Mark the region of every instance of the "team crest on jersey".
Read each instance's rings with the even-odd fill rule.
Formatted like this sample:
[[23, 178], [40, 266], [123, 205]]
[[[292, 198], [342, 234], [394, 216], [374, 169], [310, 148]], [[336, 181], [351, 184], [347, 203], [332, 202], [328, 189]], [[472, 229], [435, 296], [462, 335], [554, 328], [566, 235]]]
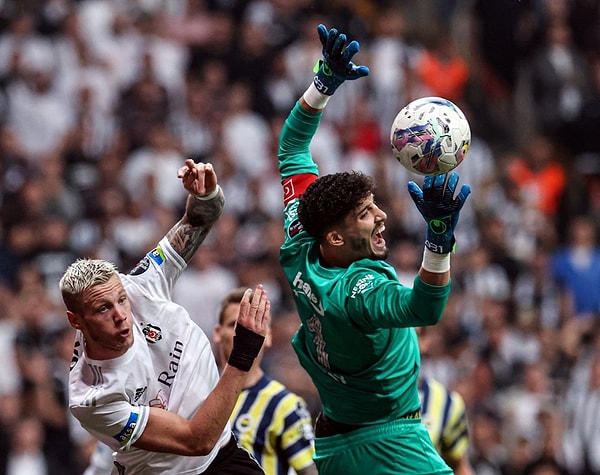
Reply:
[[245, 432], [254, 426], [253, 418], [248, 414], [245, 414], [238, 416], [235, 423], [236, 429], [239, 433], [241, 433]]
[[131, 275], [140, 275], [144, 273], [149, 267], [150, 266], [150, 262], [149, 258], [146, 256], [140, 260], [136, 265], [129, 273]]
[[161, 328], [151, 324], [146, 324], [142, 323], [142, 331], [145, 336], [146, 340], [150, 343], [156, 343], [162, 339], [162, 332]]

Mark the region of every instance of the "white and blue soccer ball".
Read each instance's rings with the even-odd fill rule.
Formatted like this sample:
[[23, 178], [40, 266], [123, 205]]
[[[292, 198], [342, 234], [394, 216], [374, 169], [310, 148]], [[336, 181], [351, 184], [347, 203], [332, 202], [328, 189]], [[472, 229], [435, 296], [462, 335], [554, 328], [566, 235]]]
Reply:
[[437, 175], [449, 172], [458, 166], [464, 159], [469, 149], [471, 138], [471, 132], [469, 123], [463, 112], [453, 103], [446, 99], [438, 97], [425, 97], [414, 100], [404, 107], [397, 115], [392, 124], [390, 136], [392, 151], [399, 162], [410, 171], [419, 175]]

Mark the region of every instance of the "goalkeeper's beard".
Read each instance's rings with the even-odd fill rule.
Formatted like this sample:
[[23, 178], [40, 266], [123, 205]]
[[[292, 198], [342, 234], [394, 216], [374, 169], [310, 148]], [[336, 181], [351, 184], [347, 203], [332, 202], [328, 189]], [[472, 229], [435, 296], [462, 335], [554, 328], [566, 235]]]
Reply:
[[372, 242], [372, 239], [358, 238], [353, 239], [351, 238], [349, 242], [349, 245], [352, 251], [358, 255], [362, 255], [362, 258], [369, 258], [375, 260], [385, 260], [389, 255], [389, 250], [385, 244], [378, 249], [374, 249]]

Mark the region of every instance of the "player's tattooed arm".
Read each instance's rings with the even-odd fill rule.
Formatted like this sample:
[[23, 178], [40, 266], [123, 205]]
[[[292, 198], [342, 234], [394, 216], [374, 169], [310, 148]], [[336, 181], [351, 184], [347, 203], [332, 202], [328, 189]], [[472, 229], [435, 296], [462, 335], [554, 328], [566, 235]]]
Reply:
[[179, 253], [187, 263], [189, 262], [195, 252], [206, 238], [210, 230], [221, 214], [224, 206], [224, 196], [222, 190], [218, 188], [217, 195], [213, 198], [204, 200], [190, 195], [187, 200], [185, 216], [168, 231], [167, 237], [175, 251]]

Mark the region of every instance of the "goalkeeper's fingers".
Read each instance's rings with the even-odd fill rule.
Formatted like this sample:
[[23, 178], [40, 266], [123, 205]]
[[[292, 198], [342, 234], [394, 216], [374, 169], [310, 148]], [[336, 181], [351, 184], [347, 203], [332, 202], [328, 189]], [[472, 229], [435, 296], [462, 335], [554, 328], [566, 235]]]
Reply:
[[340, 36], [337, 29], [333, 28], [331, 28], [328, 33], [324, 49], [325, 54], [329, 55], [332, 53], [339, 36]]
[[359, 43], [355, 40], [354, 40], [350, 42], [346, 48], [343, 53], [343, 59], [346, 63], [350, 63], [354, 55], [359, 51], [360, 51], [360, 47]]
[[468, 196], [471, 192], [470, 186], [466, 184], [462, 185], [458, 195], [454, 198], [455, 193], [459, 180], [459, 176], [456, 172], [452, 172], [448, 175], [448, 179], [446, 185], [446, 189], [444, 193], [444, 199], [449, 202], [453, 202], [453, 209], [460, 210], [464, 204]]
[[467, 184], [463, 184], [465, 185], [462, 185], [461, 189], [455, 200], [458, 204], [457, 209], [460, 210], [463, 206], [471, 192], [471, 187]]
[[413, 181], [409, 181], [407, 187], [408, 185], [408, 192], [418, 209], [421, 210], [424, 203], [423, 192], [419, 186]]
[[320, 41], [324, 49], [327, 43], [328, 35], [328, 31], [324, 24], [320, 24], [317, 26], [317, 30]]
[[362, 66], [364, 65], [358, 66], [352, 65], [352, 69], [348, 72], [347, 77], [347, 79], [352, 80], [357, 79], [361, 77], [367, 76], [370, 72], [369, 68], [366, 66]]

